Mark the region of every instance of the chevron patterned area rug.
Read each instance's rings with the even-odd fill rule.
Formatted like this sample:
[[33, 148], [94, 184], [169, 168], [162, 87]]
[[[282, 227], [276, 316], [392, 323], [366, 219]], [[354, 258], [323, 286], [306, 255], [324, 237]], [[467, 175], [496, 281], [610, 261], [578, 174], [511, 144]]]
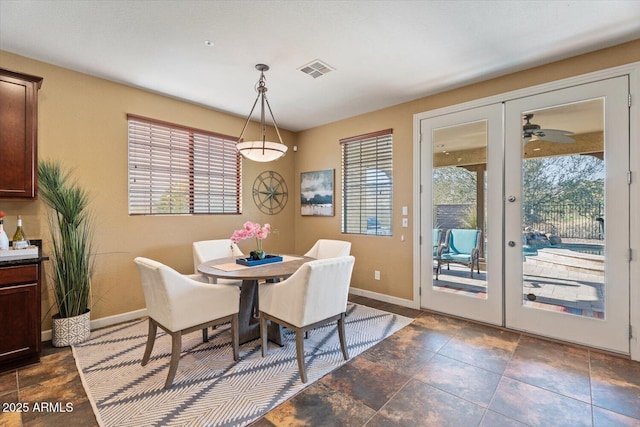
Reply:
[[[267, 356], [262, 358], [258, 339], [240, 346], [240, 361], [234, 362], [232, 357], [230, 332], [227, 325], [210, 332], [210, 341], [203, 344], [201, 332], [183, 336], [183, 352], [173, 386], [169, 391], [163, 389], [167, 373], [171, 347], [170, 337], [160, 330], [149, 363], [143, 368], [140, 363], [146, 342], [148, 324], [145, 319], [92, 332], [88, 341], [73, 347], [74, 356], [86, 391], [100, 426], [170, 426], [174, 425], [221, 426], [245, 426], [344, 363], [335, 324], [312, 330], [305, 342], [305, 348], [308, 384], [301, 383], [296, 360], [295, 334], [284, 328], [284, 348], [270, 342]], [[410, 323], [412, 319], [360, 305], [349, 303], [346, 321], [346, 334], [350, 357], [354, 357]]]

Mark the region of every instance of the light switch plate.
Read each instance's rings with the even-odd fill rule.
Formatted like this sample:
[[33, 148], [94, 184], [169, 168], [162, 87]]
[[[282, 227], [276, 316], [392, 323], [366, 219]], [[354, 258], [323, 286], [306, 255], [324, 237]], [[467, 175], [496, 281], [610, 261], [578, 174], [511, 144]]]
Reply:
[[403, 216], [407, 216], [408, 214], [408, 208], [407, 206], [403, 206], [402, 209], [402, 214]]

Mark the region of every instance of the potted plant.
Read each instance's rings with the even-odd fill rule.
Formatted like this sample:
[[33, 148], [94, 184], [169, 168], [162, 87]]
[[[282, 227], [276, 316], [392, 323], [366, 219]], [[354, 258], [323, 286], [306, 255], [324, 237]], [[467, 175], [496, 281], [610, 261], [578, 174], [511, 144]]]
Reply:
[[250, 258], [253, 260], [260, 260], [265, 258], [266, 254], [262, 248], [262, 240], [266, 239], [271, 232], [271, 228], [270, 224], [265, 224], [262, 226], [258, 223], [253, 223], [248, 221], [244, 223], [243, 228], [239, 230], [235, 230], [230, 239], [232, 243], [236, 244], [241, 240], [255, 237], [257, 246], [256, 250], [250, 252]]
[[91, 281], [94, 268], [92, 252], [93, 225], [88, 207], [89, 199], [87, 191], [71, 180], [69, 172], [63, 171], [59, 163], [51, 161], [41, 161], [38, 165], [38, 182], [39, 196], [50, 209], [48, 215], [51, 242], [50, 255], [52, 266], [51, 281], [58, 313], [53, 316], [52, 333], [52, 344], [56, 347], [62, 347], [80, 343], [86, 340], [90, 334], [90, 305]]

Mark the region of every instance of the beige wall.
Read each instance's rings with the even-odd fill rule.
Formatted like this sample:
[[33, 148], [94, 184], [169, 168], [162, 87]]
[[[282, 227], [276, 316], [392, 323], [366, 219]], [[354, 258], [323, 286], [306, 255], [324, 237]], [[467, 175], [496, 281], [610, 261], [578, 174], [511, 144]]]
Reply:
[[[196, 240], [227, 238], [247, 220], [271, 223], [276, 232], [264, 243], [265, 249], [276, 252], [291, 252], [294, 244], [293, 227], [294, 218], [292, 201], [280, 215], [269, 216], [259, 212], [252, 200], [251, 187], [257, 175], [264, 170], [277, 170], [288, 183], [292, 183], [294, 156], [290, 155], [276, 162], [265, 164], [243, 161], [243, 215], [166, 216], [150, 217], [128, 215], [127, 188], [127, 125], [126, 114], [130, 113], [229, 135], [239, 135], [245, 118], [232, 116], [162, 96], [0, 51], [0, 67], [44, 77], [39, 96], [39, 129], [38, 154], [40, 159], [62, 160], [66, 166], [74, 169], [79, 182], [90, 190], [96, 223], [95, 245], [97, 254], [93, 290], [92, 318], [95, 319], [139, 309], [145, 306], [139, 279], [132, 260], [137, 256], [149, 257], [168, 264], [184, 273], [193, 273], [191, 243]], [[48, 228], [42, 203], [38, 201], [12, 201], [0, 199], [0, 209], [7, 213], [5, 228], [10, 236], [15, 231], [15, 217], [21, 213], [28, 238], [47, 238]], [[46, 314], [52, 304], [46, 292], [43, 301], [43, 331], [50, 328], [50, 313]], [[295, 136], [289, 132], [283, 132], [284, 141], [291, 146]], [[253, 249], [253, 242], [245, 241], [239, 245], [247, 253]], [[253, 126], [250, 131], [258, 134], [258, 126]], [[51, 267], [44, 263], [45, 274]], [[247, 110], [252, 101], [247, 98]]]
[[[132, 259], [138, 255], [154, 258], [186, 273], [192, 270], [191, 241], [227, 237], [246, 220], [271, 223], [277, 232], [265, 242], [265, 249], [275, 252], [304, 253], [319, 237], [350, 240], [357, 260], [353, 278], [353, 287], [407, 300], [412, 300], [413, 194], [413, 115], [422, 112], [563, 78], [590, 72], [640, 60], [640, 39], [619, 46], [483, 82], [294, 134], [285, 131], [283, 137], [291, 149], [284, 159], [264, 165], [247, 161], [243, 163], [243, 215], [131, 217], [127, 213], [127, 137], [126, 114], [130, 113], [236, 136], [241, 129], [244, 119], [33, 60], [0, 50], [0, 67], [43, 77], [44, 82], [39, 94], [39, 155], [41, 159], [61, 160], [75, 171], [75, 177], [92, 192], [96, 224], [97, 271], [94, 280], [92, 318], [96, 319], [143, 308], [144, 300]], [[342, 235], [340, 231], [340, 152], [338, 139], [387, 128], [394, 128], [394, 232], [392, 237]], [[301, 217], [300, 212], [300, 172], [335, 168], [335, 217]], [[289, 187], [289, 203], [282, 213], [272, 216], [260, 213], [252, 202], [251, 187], [256, 176], [264, 170], [275, 170], [282, 174]], [[6, 227], [10, 235], [15, 228], [15, 215], [22, 214], [28, 238], [46, 238], [48, 232], [42, 204], [37, 201], [18, 201], [0, 200], [0, 210], [7, 212]], [[48, 308], [51, 304], [47, 296], [43, 301], [43, 329], [50, 329]], [[401, 228], [401, 206], [409, 207], [409, 228]], [[245, 253], [252, 249], [252, 242], [240, 242]], [[381, 270], [381, 281], [373, 281], [373, 270]], [[291, 150], [293, 145], [298, 145], [298, 153]]]
[[[413, 115], [419, 113], [565, 78], [629, 63], [640, 60], [640, 39], [625, 44], [460, 88], [301, 132], [298, 136], [298, 151], [295, 163], [295, 183], [299, 188], [300, 172], [327, 169], [336, 169], [335, 195], [336, 201], [336, 216], [332, 218], [297, 216], [295, 232], [295, 249], [299, 252], [321, 237], [351, 240], [352, 252], [356, 258], [352, 287], [409, 300], [413, 300], [413, 242], [412, 229], [414, 219], [411, 215], [413, 211]], [[392, 237], [382, 237], [358, 235], [342, 235], [340, 231], [340, 184], [340, 154], [339, 139], [380, 130], [393, 127], [394, 143], [394, 220]], [[409, 206], [409, 228], [401, 228], [401, 206]], [[381, 271], [381, 281], [374, 280], [374, 270]], [[296, 198], [296, 209], [299, 213], [300, 202]]]

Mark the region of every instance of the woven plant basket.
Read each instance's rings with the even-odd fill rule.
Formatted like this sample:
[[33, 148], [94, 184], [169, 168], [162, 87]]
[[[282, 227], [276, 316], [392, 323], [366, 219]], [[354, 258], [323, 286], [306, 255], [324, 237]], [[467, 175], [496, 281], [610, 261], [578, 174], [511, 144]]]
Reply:
[[84, 342], [90, 337], [90, 312], [88, 309], [85, 313], [78, 316], [66, 318], [60, 318], [58, 315], [54, 315], [52, 319], [52, 345], [55, 347], [65, 347]]

